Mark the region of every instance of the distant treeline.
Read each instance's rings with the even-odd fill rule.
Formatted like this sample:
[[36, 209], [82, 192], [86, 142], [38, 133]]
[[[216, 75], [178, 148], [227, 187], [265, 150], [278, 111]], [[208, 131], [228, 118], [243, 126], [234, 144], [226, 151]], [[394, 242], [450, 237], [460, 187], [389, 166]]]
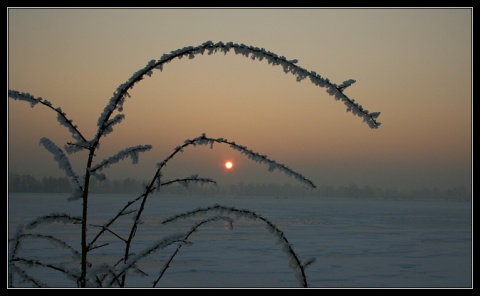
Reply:
[[[25, 192], [48, 193], [71, 193], [73, 188], [68, 178], [64, 177], [54, 178], [56, 177], [43, 177], [39, 180], [30, 175], [19, 175], [10, 173], [8, 181], [8, 192]], [[121, 180], [108, 180], [100, 182], [93, 178], [92, 177], [90, 184], [90, 189], [92, 193], [138, 193], [142, 188], [141, 184], [139, 181], [128, 178]]]
[[[346, 186], [333, 186], [323, 185], [314, 190], [307, 189], [299, 185], [283, 184], [258, 184], [242, 182], [226, 186], [202, 185], [191, 184], [186, 187], [181, 185], [166, 186], [162, 188], [161, 194], [177, 195], [252, 196], [264, 196], [287, 197], [301, 196], [312, 197], [349, 197], [364, 198], [397, 199], [438, 198], [461, 200], [471, 200], [471, 191], [464, 186], [460, 186], [448, 189], [428, 188], [413, 190], [405, 190], [394, 188], [382, 188], [366, 186], [361, 187], [354, 184]], [[72, 187], [66, 177], [44, 177], [39, 180], [30, 175], [9, 174], [8, 183], [8, 192], [68, 193], [72, 191]], [[107, 180], [100, 182], [94, 179], [91, 180], [90, 187], [91, 193], [102, 193], [121, 194], [128, 193], [137, 194], [141, 193], [144, 186], [143, 182], [128, 178], [121, 180]]]

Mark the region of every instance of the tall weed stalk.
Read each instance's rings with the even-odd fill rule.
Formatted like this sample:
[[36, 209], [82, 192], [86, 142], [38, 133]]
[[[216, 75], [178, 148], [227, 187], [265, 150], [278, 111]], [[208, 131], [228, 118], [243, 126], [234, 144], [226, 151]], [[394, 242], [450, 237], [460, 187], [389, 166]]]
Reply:
[[[47, 287], [46, 283], [29, 273], [29, 267], [39, 267], [54, 270], [71, 279], [79, 287], [126, 287], [129, 271], [147, 275], [138, 267], [139, 262], [159, 250], [172, 245], [177, 246], [151, 284], [155, 288], [184, 244], [191, 244], [190, 237], [205, 224], [221, 220], [230, 224], [234, 223], [235, 218], [247, 218], [265, 224], [268, 230], [274, 235], [289, 261], [301, 286], [308, 287], [305, 269], [314, 262], [314, 258], [302, 262], [283, 232], [268, 219], [250, 210], [218, 205], [194, 210], [176, 215], [167, 219], [162, 223], [167, 224], [180, 219], [189, 219], [199, 215], [211, 214], [211, 216], [193, 224], [189, 230], [162, 238], [140, 252], [132, 252], [136, 232], [142, 222], [142, 218], [149, 196], [163, 187], [178, 183], [187, 186], [192, 183], [209, 184], [217, 184], [214, 180], [196, 175], [166, 181], [161, 174], [167, 163], [186, 148], [201, 146], [226, 145], [253, 161], [266, 165], [269, 171], [277, 170], [297, 180], [309, 188], [316, 188], [315, 184], [306, 177], [290, 168], [244, 146], [223, 138], [212, 138], [203, 134], [195, 138], [186, 140], [158, 164], [151, 180], [145, 185], [142, 193], [129, 201], [122, 207], [104, 224], [92, 224], [89, 219], [89, 198], [91, 178], [106, 180], [103, 170], [127, 158], [131, 159], [133, 164], [138, 162], [139, 155], [152, 149], [152, 145], [140, 145], [126, 148], [105, 159], [97, 161], [96, 156], [100, 143], [126, 117], [123, 113], [123, 105], [134, 85], [153, 74], [155, 70], [163, 71], [164, 65], [174, 60], [185, 57], [192, 59], [198, 55], [232, 52], [254, 60], [265, 61], [272, 65], [281, 67], [285, 73], [289, 73], [295, 76], [297, 81], [308, 79], [315, 85], [326, 89], [327, 93], [345, 104], [348, 111], [362, 118], [369, 127], [375, 129], [381, 125], [377, 120], [380, 112], [370, 112], [344, 94], [344, 90], [355, 82], [352, 78], [340, 84], [336, 84], [314, 72], [298, 66], [296, 60], [290, 60], [264, 49], [231, 42], [226, 43], [209, 41], [197, 46], [188, 46], [163, 55], [159, 60], [151, 60], [146, 66], [135, 73], [124, 83], [119, 86], [100, 115], [97, 122], [97, 130], [93, 138], [87, 139], [84, 135], [60, 107], [56, 107], [49, 101], [25, 92], [8, 89], [8, 95], [10, 99], [27, 102], [33, 107], [39, 105], [46, 107], [55, 113], [60, 124], [68, 129], [73, 139], [61, 148], [47, 138], [40, 139], [40, 143], [53, 155], [55, 160], [69, 179], [74, 189], [69, 200], [81, 200], [81, 215], [77, 217], [64, 213], [55, 213], [38, 217], [25, 226], [21, 225], [9, 240], [9, 265], [8, 276], [10, 288], [23, 281], [34, 287]], [[31, 240], [48, 242], [71, 253], [74, 264], [68, 265], [61, 262], [49, 263], [47, 259], [26, 258], [21, 255], [22, 245]], [[76, 226], [80, 224], [80, 251], [70, 243], [55, 236], [29, 232], [43, 224], [60, 223]], [[123, 244], [124, 253], [115, 263], [99, 262], [91, 262], [89, 255], [92, 251], [108, 246], [100, 240], [106, 233], [111, 234]], [[67, 154], [72, 154], [80, 151], [87, 151], [84, 171], [82, 176], [77, 175], [73, 169]], [[112, 227], [121, 217], [133, 216], [129, 233], [120, 233]]]

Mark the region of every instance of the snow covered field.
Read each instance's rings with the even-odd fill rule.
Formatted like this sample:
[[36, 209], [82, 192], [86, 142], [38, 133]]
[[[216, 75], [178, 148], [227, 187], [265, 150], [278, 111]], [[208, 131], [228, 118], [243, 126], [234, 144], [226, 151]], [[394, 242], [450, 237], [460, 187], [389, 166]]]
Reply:
[[[317, 261], [306, 269], [309, 286], [313, 288], [330, 287], [472, 287], [472, 213], [470, 201], [436, 200], [394, 200], [339, 198], [230, 197], [170, 197], [154, 195], [148, 200], [142, 225], [137, 230], [133, 252], [140, 251], [167, 234], [188, 230], [193, 220], [184, 220], [164, 225], [158, 223], [170, 216], [198, 208], [218, 204], [251, 210], [274, 223], [285, 235], [302, 261], [315, 257]], [[276, 239], [260, 221], [239, 218], [230, 229], [228, 223], [219, 221], [206, 224], [189, 238], [193, 244], [183, 247], [170, 265], [157, 287], [294, 287], [300, 287], [286, 255], [276, 243]], [[81, 201], [67, 202], [68, 194], [30, 194], [10, 193], [8, 200], [8, 229], [10, 238], [19, 224], [25, 224], [37, 216], [62, 212], [79, 215], [81, 208]], [[128, 201], [136, 196], [128, 195], [92, 194], [90, 200], [90, 223], [99, 225], [109, 219]], [[151, 287], [159, 271], [176, 247], [172, 246], [157, 252], [143, 261], [140, 268], [151, 276], [128, 275], [127, 287]], [[45, 261], [68, 263], [71, 259], [70, 253], [49, 243], [30, 239], [22, 245], [22, 257], [41, 258]], [[35, 231], [60, 237], [80, 250], [80, 227], [56, 223], [37, 227]], [[94, 262], [113, 262], [123, 254], [122, 244], [112, 234], [105, 237], [109, 245], [91, 252], [90, 259]], [[52, 287], [75, 287], [76, 283], [49, 269], [29, 267], [28, 272]], [[132, 219], [128, 218], [118, 225], [117, 233], [127, 230]], [[15, 286], [25, 286], [15, 277]], [[89, 236], [97, 232], [91, 227]]]

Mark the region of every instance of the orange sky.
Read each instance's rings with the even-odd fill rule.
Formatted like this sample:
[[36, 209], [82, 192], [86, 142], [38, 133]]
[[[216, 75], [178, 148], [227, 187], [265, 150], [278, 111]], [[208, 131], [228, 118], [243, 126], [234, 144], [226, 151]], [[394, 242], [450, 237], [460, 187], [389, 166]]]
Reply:
[[[253, 61], [235, 53], [198, 56], [194, 59], [175, 60], [135, 86], [124, 106], [125, 120], [101, 144], [98, 161], [128, 146], [151, 144], [155, 148], [140, 157], [139, 165], [132, 166], [129, 160], [106, 171], [107, 177], [151, 180], [158, 163], [185, 140], [205, 133], [209, 136], [227, 138], [280, 162], [301, 173], [319, 185], [362, 185], [409, 188], [471, 186], [472, 160], [472, 9], [107, 9], [12, 9], [8, 9], [8, 88], [41, 97], [62, 108], [85, 135], [93, 136], [98, 118], [117, 87], [153, 59], [185, 46], [197, 46], [208, 40], [241, 43], [266, 49], [289, 59], [297, 59], [299, 66], [315, 72], [338, 84], [348, 79], [356, 79], [356, 83], [344, 91], [369, 111], [380, 111], [380, 129], [370, 129], [360, 118], [345, 112], [345, 106], [308, 81], [296, 82], [295, 77], [263, 61]], [[8, 99], [8, 172], [38, 176], [63, 176], [52, 155], [39, 145], [40, 137], [47, 137], [61, 147], [70, 140], [68, 131], [58, 124], [55, 113], [40, 106], [32, 108], [26, 103]], [[171, 162], [163, 174], [169, 179], [197, 174], [225, 183], [250, 182], [294, 182], [280, 172], [269, 173], [265, 166], [254, 163], [228, 147], [216, 146], [213, 150], [204, 147], [188, 149]], [[86, 157], [72, 157], [75, 171], [81, 174]], [[235, 168], [226, 173], [222, 165], [226, 159], [234, 160]]]

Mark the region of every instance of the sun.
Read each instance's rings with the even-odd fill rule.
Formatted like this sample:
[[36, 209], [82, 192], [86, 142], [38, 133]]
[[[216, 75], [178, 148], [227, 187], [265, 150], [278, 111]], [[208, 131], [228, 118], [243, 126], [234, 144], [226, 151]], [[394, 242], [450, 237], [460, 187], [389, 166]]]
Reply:
[[232, 169], [233, 167], [233, 163], [231, 161], [227, 161], [225, 164], [225, 168], [228, 169]]

